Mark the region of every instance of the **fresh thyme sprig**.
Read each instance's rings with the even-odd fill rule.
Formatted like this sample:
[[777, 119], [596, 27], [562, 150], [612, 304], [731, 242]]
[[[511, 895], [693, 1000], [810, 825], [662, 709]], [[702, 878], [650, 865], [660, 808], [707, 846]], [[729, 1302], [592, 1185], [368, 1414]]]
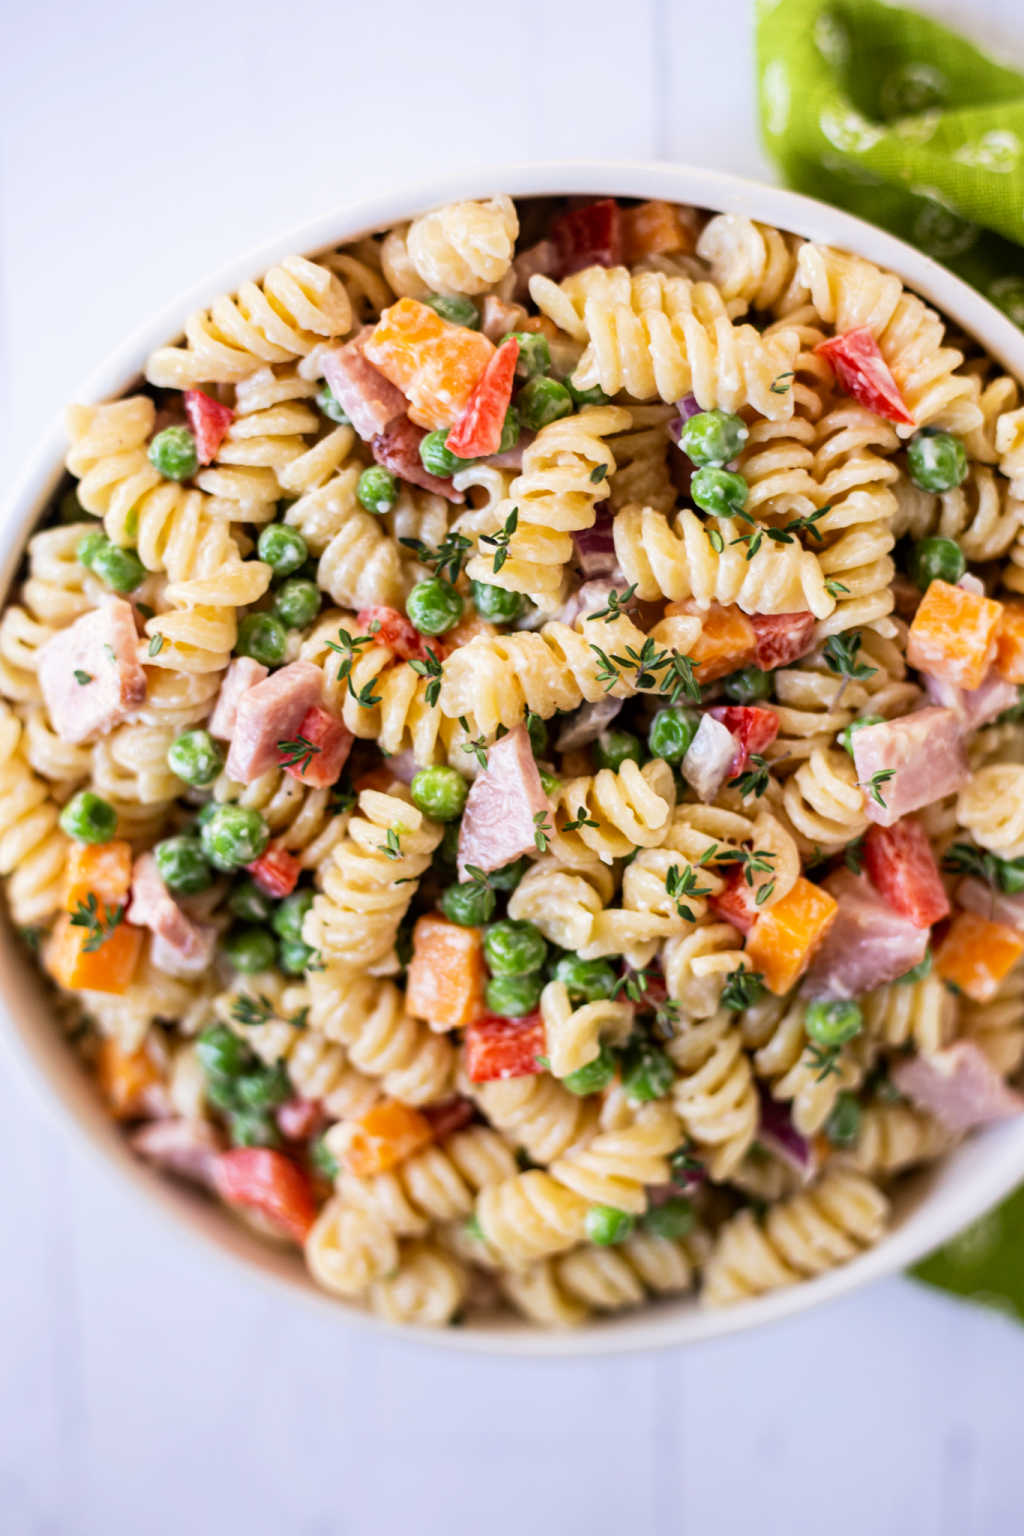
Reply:
[[747, 770], [728, 781], [728, 787], [737, 789], [744, 798], [754, 797], [759, 799], [766, 792], [771, 781], [771, 768], [764, 756], [759, 753], [750, 753], [748, 760], [749, 766]]
[[587, 816], [585, 805], [579, 811], [575, 818], [564, 823], [561, 828], [562, 833], [570, 833], [578, 831], [583, 827], [598, 828], [600, 824]]
[[489, 535], [481, 535], [480, 544], [492, 547], [494, 551], [492, 566], [494, 574], [498, 574], [502, 568], [508, 556], [510, 542], [518, 527], [518, 508], [514, 507], [510, 512], [503, 527], [499, 532]]
[[439, 701], [443, 671], [441, 662], [432, 648], [427, 645], [425, 659], [411, 658], [409, 662], [410, 667], [420, 676], [429, 680], [425, 692], [425, 701], [432, 709]]
[[321, 747], [300, 734], [296, 738], [276, 742], [277, 749], [280, 754], [279, 765], [284, 768], [296, 768], [300, 777], [304, 776], [310, 765], [314, 756], [322, 751]]
[[433, 549], [422, 540], [412, 537], [401, 537], [398, 542], [415, 553], [419, 561], [439, 577], [448, 581], [453, 585], [457, 582], [467, 555], [472, 548], [472, 541], [464, 535], [453, 531], [448, 533], [437, 548]]
[[231, 1019], [242, 1027], [254, 1027], [266, 1024], [274, 1015], [274, 1007], [270, 1000], [261, 994], [256, 997], [243, 993], [234, 1000], [229, 1011]]
[[607, 605], [603, 608], [594, 611], [588, 616], [595, 620], [600, 619], [607, 623], [611, 621], [625, 612], [636, 591], [635, 582], [620, 592], [614, 589], [610, 590], [607, 595]]
[[764, 995], [766, 990], [762, 973], [739, 967], [728, 975], [720, 997], [721, 1006], [731, 1011], [741, 1012], [757, 1003]]
[[868, 790], [869, 798], [883, 808], [887, 808], [887, 804], [881, 792], [881, 785], [887, 782], [894, 777], [896, 770], [893, 768], [877, 770], [867, 782], [862, 784], [862, 787]]
[[112, 908], [101, 909], [95, 892], [90, 891], [84, 901], [78, 902], [70, 918], [71, 925], [85, 928], [89, 933], [82, 946], [85, 953], [95, 953], [123, 921], [126, 908], [124, 903]]
[[553, 830], [549, 820], [547, 810], [540, 810], [533, 816], [534, 834], [534, 842], [539, 852], [543, 854], [548, 850], [549, 840]]
[[877, 668], [857, 662], [856, 658], [862, 643], [862, 637], [858, 632], [847, 637], [843, 635], [833, 635], [826, 641], [823, 651], [826, 662], [830, 669], [838, 675], [850, 679], [862, 680], [876, 674]]
[[678, 914], [691, 923], [695, 923], [699, 920], [688, 903], [690, 898], [697, 899], [711, 894], [710, 888], [701, 886], [694, 865], [686, 864], [681, 867], [673, 864], [666, 873], [665, 884], [666, 893], [675, 904]]

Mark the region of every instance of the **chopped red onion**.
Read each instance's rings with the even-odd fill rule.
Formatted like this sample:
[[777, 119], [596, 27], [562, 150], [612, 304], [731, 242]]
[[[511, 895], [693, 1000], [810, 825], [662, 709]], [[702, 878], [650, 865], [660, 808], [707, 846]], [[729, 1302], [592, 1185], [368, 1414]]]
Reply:
[[600, 510], [593, 527], [573, 532], [577, 562], [585, 578], [609, 576], [618, 571], [613, 534], [613, 519], [610, 512]]
[[410, 784], [421, 766], [417, 763], [412, 750], [405, 751], [386, 757], [385, 764], [387, 771], [397, 780], [405, 784]]
[[699, 728], [682, 762], [682, 774], [704, 803], [710, 803], [715, 797], [730, 772], [732, 761], [739, 745], [733, 733], [706, 712], [702, 717]]
[[606, 696], [596, 702], [584, 704], [566, 719], [555, 743], [559, 751], [574, 751], [588, 745], [599, 737], [622, 709], [624, 701]]
[[674, 443], [678, 446], [682, 428], [685, 422], [693, 416], [702, 412], [702, 408], [697, 401], [694, 395], [690, 392], [677, 402], [677, 409], [680, 414], [670, 420], [667, 427], [668, 433]]
[[938, 676], [925, 672], [921, 674], [929, 697], [936, 705], [953, 710], [959, 718], [964, 731], [971, 731], [991, 722], [1017, 702], [1018, 691], [1014, 684], [1006, 682], [993, 667], [977, 689], [964, 690]]
[[976, 576], [970, 572], [966, 572], [957, 583], [960, 588], [973, 595], [982, 596], [986, 596], [986, 590], [982, 581]]
[[814, 1174], [816, 1161], [811, 1143], [796, 1130], [792, 1123], [789, 1107], [774, 1099], [763, 1084], [759, 1084], [760, 1118], [757, 1140], [768, 1150], [789, 1166], [806, 1181]]

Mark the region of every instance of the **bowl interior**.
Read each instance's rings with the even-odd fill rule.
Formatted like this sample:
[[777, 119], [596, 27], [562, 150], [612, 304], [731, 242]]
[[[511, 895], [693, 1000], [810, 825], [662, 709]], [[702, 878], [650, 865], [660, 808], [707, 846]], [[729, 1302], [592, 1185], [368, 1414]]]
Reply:
[[[118, 347], [72, 398], [89, 401], [123, 394], [135, 384], [148, 351], [179, 336], [186, 315], [267, 268], [290, 251], [312, 253], [360, 237], [457, 197], [489, 196], [498, 188], [515, 196], [582, 194], [666, 199], [736, 213], [857, 252], [893, 271], [976, 340], [1018, 378], [1024, 379], [1024, 335], [997, 309], [938, 264], [875, 227], [806, 197], [704, 169], [657, 164], [581, 163], [477, 169], [335, 211], [225, 268], [184, 295]], [[906, 1180], [895, 1194], [893, 1230], [883, 1242], [854, 1261], [814, 1281], [718, 1312], [700, 1312], [691, 1301], [662, 1302], [563, 1334], [547, 1334], [507, 1319], [429, 1334], [430, 1341], [450, 1348], [494, 1353], [588, 1354], [671, 1345], [744, 1329], [808, 1307], [912, 1263], [1010, 1191], [1024, 1174], [1023, 1117], [978, 1134], [938, 1167]], [[159, 1176], [134, 1158], [60, 1035], [53, 1002], [8, 924], [0, 925], [0, 1017], [3, 1036], [28, 1080], [63, 1123], [71, 1122], [107, 1168], [115, 1168], [151, 1206], [155, 1205], [210, 1249], [328, 1313], [375, 1329], [396, 1329], [317, 1290], [297, 1255], [266, 1243], [199, 1194]], [[59, 421], [45, 437], [7, 500], [0, 526], [0, 582], [5, 593], [19, 567], [23, 544], [61, 478], [64, 438]]]

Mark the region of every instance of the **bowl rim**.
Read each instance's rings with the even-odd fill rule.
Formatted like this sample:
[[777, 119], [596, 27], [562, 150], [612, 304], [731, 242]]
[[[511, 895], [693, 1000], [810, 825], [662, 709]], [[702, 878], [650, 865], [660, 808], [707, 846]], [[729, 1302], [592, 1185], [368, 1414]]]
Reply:
[[[547, 1332], [509, 1319], [467, 1328], [430, 1331], [388, 1323], [317, 1288], [296, 1258], [255, 1237], [213, 1204], [141, 1163], [104, 1112], [85, 1075], [53, 1024], [52, 1003], [38, 987], [38, 976], [6, 923], [0, 941], [4, 961], [0, 993], [0, 1040], [36, 1100], [110, 1173], [207, 1252], [281, 1293], [285, 1288], [347, 1326], [476, 1354], [581, 1357], [669, 1347], [735, 1333], [804, 1311], [911, 1265], [999, 1201], [1024, 1177], [1024, 1118], [991, 1129], [954, 1152], [948, 1166], [972, 1165], [948, 1188], [931, 1192], [876, 1247], [819, 1278], [717, 1311], [701, 1311], [689, 1297], [585, 1324], [576, 1330]], [[121, 395], [137, 384], [149, 351], [181, 335], [185, 317], [293, 252], [314, 255], [452, 200], [492, 196], [496, 189], [515, 197], [575, 194], [665, 199], [752, 218], [805, 237], [848, 249], [891, 271], [973, 337], [1011, 373], [1024, 382], [1024, 334], [999, 309], [940, 264], [884, 230], [818, 200], [761, 182], [701, 167], [645, 160], [524, 161], [485, 169], [479, 165], [350, 202], [262, 244], [189, 287], [119, 343], [71, 397], [87, 403]], [[0, 590], [6, 594], [40, 510], [64, 473], [65, 431], [59, 417], [44, 433], [2, 501], [0, 521]]]

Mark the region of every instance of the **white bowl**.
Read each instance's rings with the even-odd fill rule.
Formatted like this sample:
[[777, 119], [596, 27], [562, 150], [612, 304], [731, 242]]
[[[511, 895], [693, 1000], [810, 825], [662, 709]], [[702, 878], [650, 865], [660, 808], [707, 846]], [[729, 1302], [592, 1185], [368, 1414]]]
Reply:
[[[807, 197], [708, 170], [663, 164], [569, 162], [474, 170], [338, 209], [239, 260], [178, 298], [144, 328], [120, 345], [74, 397], [83, 402], [118, 396], [136, 385], [148, 351], [179, 336], [187, 314], [261, 273], [289, 252], [313, 253], [382, 228], [449, 200], [506, 192], [514, 196], [578, 194], [657, 198], [733, 212], [856, 252], [896, 273], [1024, 381], [1024, 335], [1005, 315], [937, 263], [874, 226]], [[416, 1335], [446, 1347], [483, 1353], [580, 1355], [669, 1346], [743, 1330], [808, 1308], [912, 1264], [1004, 1196], [1024, 1177], [1024, 1121], [1023, 1117], [979, 1134], [933, 1171], [910, 1184], [898, 1203], [894, 1228], [884, 1241], [854, 1261], [814, 1281], [723, 1310], [704, 1313], [689, 1300], [661, 1303], [565, 1333], [546, 1333], [505, 1318], [486, 1325]], [[319, 1306], [326, 1328], [332, 1319], [399, 1332], [315, 1288], [298, 1256], [266, 1244], [205, 1198], [159, 1176], [134, 1157], [54, 1026], [52, 1002], [20, 945], [6, 928], [0, 935], [2, 970], [1, 1034], [51, 1107], [64, 1121], [73, 1120], [83, 1142], [119, 1171], [140, 1198], [237, 1266], [240, 1285], [257, 1275], [292, 1296]], [[17, 569], [23, 545], [63, 472], [64, 434], [59, 420], [45, 438], [7, 501], [0, 529], [0, 590], [5, 590]]]

